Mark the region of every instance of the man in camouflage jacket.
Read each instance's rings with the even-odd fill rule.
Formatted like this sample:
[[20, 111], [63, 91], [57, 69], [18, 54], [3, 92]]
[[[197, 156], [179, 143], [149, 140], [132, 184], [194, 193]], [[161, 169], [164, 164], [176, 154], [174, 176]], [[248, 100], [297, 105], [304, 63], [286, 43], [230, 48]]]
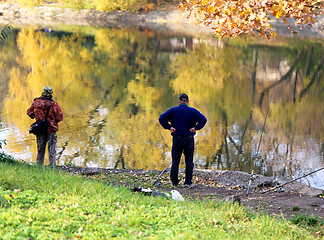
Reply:
[[52, 100], [53, 90], [51, 87], [45, 87], [41, 97], [34, 99], [34, 100], [31, 106], [27, 111], [27, 115], [31, 118], [36, 120], [36, 121], [44, 119], [48, 108], [50, 108], [47, 118], [48, 124], [49, 124], [48, 129], [48, 133], [46, 134], [37, 135], [37, 164], [44, 164], [44, 159], [47, 142], [48, 144], [49, 160], [49, 164], [54, 167], [56, 166], [56, 152], [57, 136], [56, 132], [57, 132], [59, 128], [57, 123], [63, 120], [63, 113], [60, 107], [56, 102]]

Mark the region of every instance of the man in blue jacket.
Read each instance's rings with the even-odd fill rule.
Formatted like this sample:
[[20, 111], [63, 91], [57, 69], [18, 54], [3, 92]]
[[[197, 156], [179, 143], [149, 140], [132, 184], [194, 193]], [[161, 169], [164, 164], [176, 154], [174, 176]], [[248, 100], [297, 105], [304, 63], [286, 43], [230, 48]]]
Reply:
[[171, 150], [172, 158], [172, 164], [170, 176], [172, 182], [172, 186], [177, 186], [179, 182], [178, 175], [180, 161], [182, 153], [184, 153], [186, 166], [185, 175], [185, 186], [191, 188], [195, 186], [192, 182], [192, 178], [194, 165], [193, 161], [194, 151], [194, 136], [196, 133], [196, 131], [202, 129], [205, 125], [207, 121], [206, 117], [197, 110], [188, 106], [189, 99], [186, 93], [179, 96], [179, 106], [173, 107], [168, 110], [160, 116], [159, 121], [163, 128], [170, 130], [172, 137], [173, 135], [172, 152]]

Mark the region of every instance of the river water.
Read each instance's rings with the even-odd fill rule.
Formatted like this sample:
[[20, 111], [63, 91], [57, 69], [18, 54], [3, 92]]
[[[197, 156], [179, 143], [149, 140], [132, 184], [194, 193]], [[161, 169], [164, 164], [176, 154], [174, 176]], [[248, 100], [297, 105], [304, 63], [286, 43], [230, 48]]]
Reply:
[[[162, 169], [170, 162], [171, 137], [169, 132], [163, 129], [158, 122], [159, 115], [171, 107], [176, 106], [179, 94], [188, 93], [191, 107], [195, 107], [208, 118], [207, 125], [196, 135], [195, 166], [202, 169], [236, 170], [250, 173], [253, 167], [257, 173], [277, 177], [296, 178], [322, 167], [324, 150], [323, 141], [324, 135], [323, 102], [324, 96], [323, 61], [324, 51], [322, 38], [296, 37], [279, 37], [270, 41], [245, 37], [224, 40], [209, 36], [191, 36], [178, 33], [159, 32], [141, 28], [130, 28], [126, 29], [65, 26], [57, 29], [45, 29], [27, 28], [15, 29], [0, 46], [1, 61], [0, 92], [0, 140], [6, 140], [7, 144], [2, 146], [2, 151], [24, 161], [36, 163], [36, 139], [27, 132], [32, 121], [25, 113], [35, 97], [39, 97], [44, 86], [52, 86], [56, 97], [66, 86], [70, 86], [55, 99], [64, 111], [64, 120], [59, 124], [57, 158], [58, 164], [109, 168]], [[324, 170], [303, 179], [305, 183], [324, 190]]]

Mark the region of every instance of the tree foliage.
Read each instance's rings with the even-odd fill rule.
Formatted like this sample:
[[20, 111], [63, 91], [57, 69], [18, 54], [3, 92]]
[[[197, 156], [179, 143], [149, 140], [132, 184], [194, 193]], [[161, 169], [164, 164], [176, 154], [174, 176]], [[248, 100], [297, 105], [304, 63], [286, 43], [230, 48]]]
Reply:
[[182, 0], [179, 6], [180, 10], [189, 14], [188, 18], [193, 12], [195, 17], [201, 25], [210, 26], [214, 30], [214, 34], [219, 35], [222, 37], [230, 37], [243, 34], [250, 34], [254, 36], [256, 31], [263, 37], [269, 38], [276, 34], [271, 29], [271, 20], [272, 16], [282, 21], [284, 25], [294, 33], [296, 33], [294, 26], [300, 29], [306, 26], [311, 26], [316, 22], [315, 18], [319, 13], [323, 12], [323, 0], [301, 0], [297, 1], [291, 0]]

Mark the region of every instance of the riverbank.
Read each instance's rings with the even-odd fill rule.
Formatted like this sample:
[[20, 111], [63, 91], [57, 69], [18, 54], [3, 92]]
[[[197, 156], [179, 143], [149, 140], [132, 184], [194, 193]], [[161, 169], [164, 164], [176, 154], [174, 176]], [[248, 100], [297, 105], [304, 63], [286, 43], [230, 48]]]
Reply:
[[[159, 31], [178, 32], [189, 34], [212, 34], [212, 30], [208, 27], [197, 25], [194, 17], [187, 18], [187, 16], [178, 10], [178, 6], [175, 2], [158, 7], [154, 11], [138, 13], [124, 11], [100, 12], [102, 11], [84, 9], [82, 10], [77, 10], [69, 8], [63, 8], [59, 5], [55, 3], [46, 3], [45, 5], [36, 7], [32, 9], [22, 7], [18, 4], [13, 4], [4, 2], [0, 4], [0, 24], [10, 24], [15, 27], [34, 25], [44, 28], [53, 27], [63, 25], [87, 26], [124, 28], [133, 27], [141, 27]], [[272, 20], [273, 30], [280, 36], [290, 36], [294, 37], [298, 36], [319, 37], [324, 37], [324, 16], [318, 16], [317, 21], [312, 28], [305, 28], [297, 35], [292, 34], [280, 21]]]
[[[27, 165], [20, 163], [4, 163], [0, 161], [0, 220], [1, 224], [0, 235], [6, 239], [15, 239], [19, 238], [30, 239], [55, 239], [66, 238], [99, 239], [114, 238], [141, 239], [145, 238], [156, 239], [185, 239], [192, 238], [215, 239], [245, 239], [253, 235], [253, 239], [320, 239], [324, 234], [322, 230], [323, 220], [317, 216], [297, 214], [286, 219], [281, 214], [279, 218], [267, 216], [262, 209], [258, 210], [261, 214], [251, 212], [237, 204], [232, 204], [229, 199], [225, 202], [213, 195], [199, 196], [195, 189], [175, 188], [167, 188], [158, 190], [167, 194], [172, 190], [178, 190], [184, 198], [184, 202], [162, 197], [155, 197], [131, 191], [131, 184], [138, 180], [138, 184], [150, 181], [150, 178], [155, 178], [154, 172], [147, 173], [131, 170], [126, 171], [120, 170], [116, 173], [105, 174], [101, 173], [97, 175], [89, 168], [86, 176], [76, 172], [56, 170], [43, 166]], [[301, 210], [297, 206], [293, 209], [296, 212]]]
[[32, 24], [43, 27], [66, 25], [85, 26], [110, 27], [124, 28], [133, 27], [143, 27], [155, 30], [159, 30], [180, 32], [184, 32], [188, 34], [200, 32], [210, 34], [211, 30], [207, 28], [201, 28], [195, 24], [193, 19], [187, 19], [185, 15], [179, 12], [177, 5], [173, 3], [166, 6], [157, 8], [157, 10], [145, 13], [138, 13], [123, 11], [113, 11], [108, 13], [95, 10], [78, 10], [67, 8], [63, 8], [54, 3], [47, 3], [46, 5], [37, 7], [30, 9], [22, 7], [18, 4], [4, 3], [0, 3], [0, 23], [5, 24], [10, 24], [14, 26], [28, 26]]
[[[278, 189], [261, 195], [260, 193], [261, 189], [266, 189], [277, 184], [281, 184], [270, 177], [266, 177], [261, 175], [256, 175], [251, 185], [251, 190], [247, 197], [246, 194], [250, 174], [238, 171], [200, 170], [195, 168], [194, 173], [194, 179], [195, 187], [191, 189], [186, 188], [180, 183], [175, 189], [188, 198], [203, 200], [212, 200], [216, 201], [230, 199], [237, 195], [241, 200], [242, 205], [256, 212], [262, 211], [272, 215], [283, 215], [286, 217], [296, 214], [310, 214], [324, 218], [324, 190], [317, 189], [295, 182]], [[157, 185], [153, 186], [153, 182], [158, 178], [160, 172], [155, 170], [148, 170], [150, 171], [130, 169], [110, 169], [62, 166], [60, 169], [76, 175], [86, 176], [95, 179], [103, 179], [111, 184], [119, 186], [152, 188], [158, 191], [170, 191], [169, 169], [163, 174]], [[184, 179], [184, 169], [180, 169], [180, 179]]]
[[[185, 198], [202, 201], [233, 201], [234, 197], [239, 198], [242, 206], [253, 212], [259, 213], [261, 212], [276, 216], [282, 215], [288, 218], [292, 216], [300, 214], [317, 216], [324, 219], [324, 191], [319, 189], [315, 189], [296, 182], [277, 189], [264, 194], [260, 194], [261, 190], [265, 190], [279, 183], [271, 178], [260, 175], [255, 175], [248, 196], [246, 194], [250, 174], [238, 171], [230, 171], [208, 170], [194, 169], [193, 180], [196, 187], [189, 189], [184, 187], [182, 180], [177, 187], [171, 187], [169, 176], [169, 169], [160, 177], [160, 171], [154, 170], [126, 169], [111, 169], [67, 166], [58, 166], [59, 170], [73, 175], [85, 177], [89, 179], [102, 181], [111, 185], [131, 189], [135, 187], [151, 188], [157, 191], [165, 192], [169, 192], [174, 189], [180, 192]], [[44, 166], [42, 167], [20, 163], [8, 155], [0, 153], [0, 164], [8, 165], [14, 168], [26, 168], [31, 171], [41, 169], [45, 170], [50, 168]], [[0, 178], [0, 190], [3, 184], [10, 186], [16, 186], [13, 182]], [[179, 178], [183, 180], [185, 172], [183, 168], [179, 170]], [[16, 179], [15, 176], [10, 176], [10, 179]], [[153, 185], [154, 181], [157, 184]]]

